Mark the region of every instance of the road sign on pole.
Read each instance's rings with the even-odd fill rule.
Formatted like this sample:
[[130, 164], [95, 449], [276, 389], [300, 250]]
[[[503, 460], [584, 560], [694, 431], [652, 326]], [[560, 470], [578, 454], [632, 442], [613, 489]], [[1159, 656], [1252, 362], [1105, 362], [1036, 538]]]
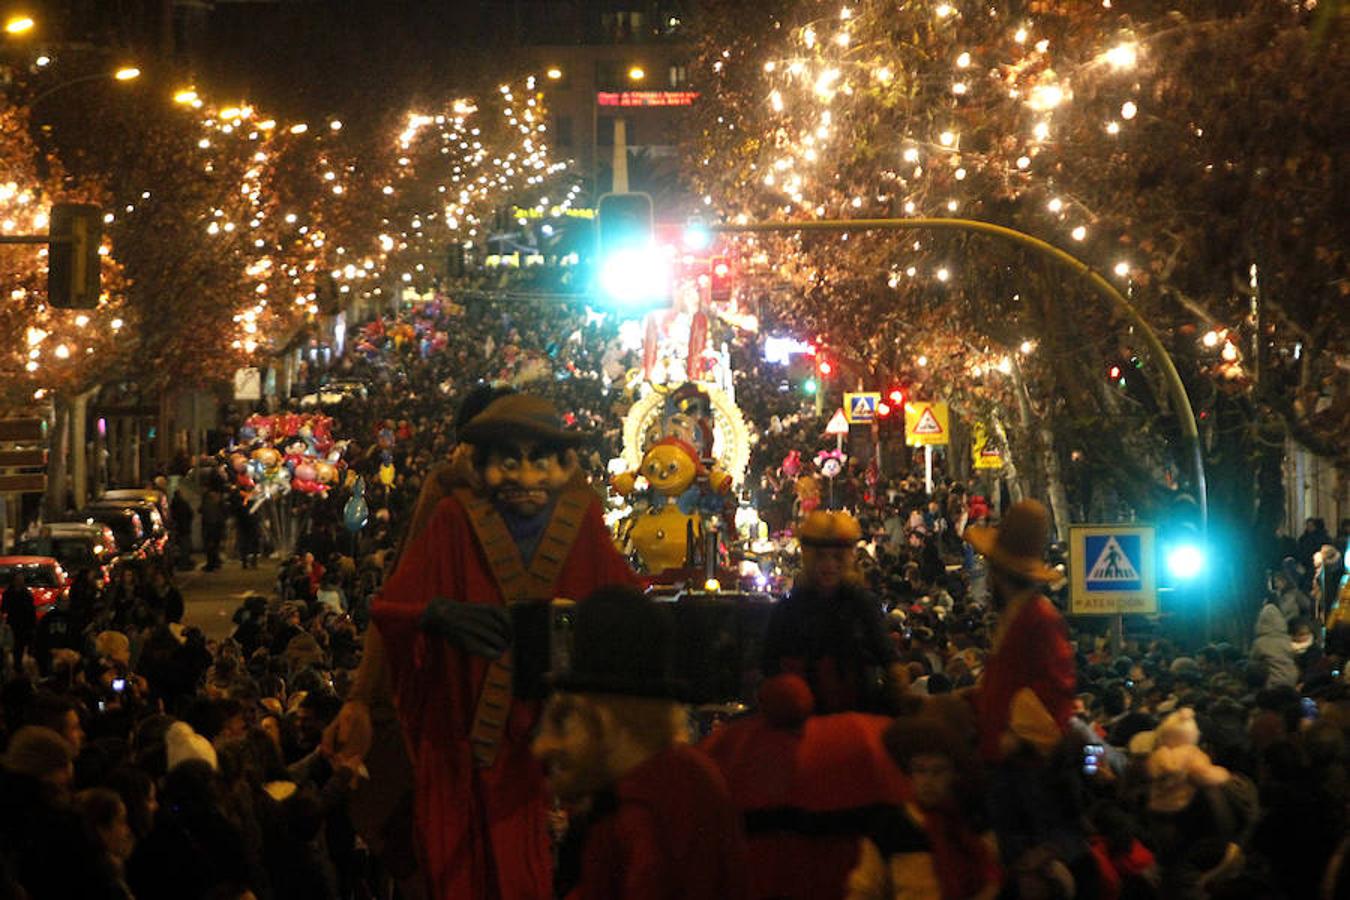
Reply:
[[950, 431], [948, 405], [944, 402], [916, 402], [905, 403], [905, 435], [906, 443], [911, 446], [939, 446], [948, 444]]
[[1003, 465], [1003, 459], [1001, 450], [996, 442], [992, 440], [988, 430], [983, 423], [978, 421], [973, 424], [973, 442], [972, 449], [973, 467], [978, 470], [994, 470], [1001, 469]]
[[1154, 528], [1150, 526], [1122, 525], [1085, 525], [1070, 527], [1071, 614], [1079, 615], [1157, 614], [1157, 560]]
[[847, 435], [849, 432], [849, 425], [843, 409], [838, 409], [830, 420], [825, 429], [825, 434], [838, 436]]
[[869, 424], [875, 421], [881, 397], [880, 392], [845, 392], [843, 396], [844, 401], [843, 412], [848, 424]]

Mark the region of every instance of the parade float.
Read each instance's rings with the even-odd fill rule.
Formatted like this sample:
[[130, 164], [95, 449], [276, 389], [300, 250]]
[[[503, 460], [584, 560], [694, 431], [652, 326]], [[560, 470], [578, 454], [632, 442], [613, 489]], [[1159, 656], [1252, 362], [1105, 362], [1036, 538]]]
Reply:
[[611, 462], [613, 501], [610, 518], [618, 544], [655, 586], [736, 584], [742, 543], [758, 536], [758, 517], [738, 501], [751, 453], [752, 437], [744, 416], [736, 403], [728, 353], [710, 348], [708, 317], [699, 313], [648, 316], [636, 341], [643, 351], [643, 367], [627, 373], [626, 384], [633, 401], [622, 423], [622, 457]]

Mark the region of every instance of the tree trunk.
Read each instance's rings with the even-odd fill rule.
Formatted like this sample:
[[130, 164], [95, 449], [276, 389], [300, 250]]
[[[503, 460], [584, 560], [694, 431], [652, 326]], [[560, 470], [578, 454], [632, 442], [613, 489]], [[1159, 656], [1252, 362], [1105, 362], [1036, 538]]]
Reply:
[[1044, 416], [1038, 422], [1034, 422], [1028, 389], [1019, 364], [1014, 363], [1012, 375], [1018, 399], [1019, 411], [1023, 426], [1027, 433], [1034, 436], [1037, 447], [1039, 467], [1044, 478], [1046, 494], [1058, 540], [1067, 540], [1069, 525], [1072, 519], [1052, 430]]
[[53, 399], [54, 422], [49, 441], [47, 471], [47, 487], [43, 505], [43, 516], [48, 521], [58, 519], [66, 510], [68, 459], [71, 444], [70, 437], [71, 402], [62, 393], [56, 392]]
[[70, 451], [72, 480], [71, 487], [74, 507], [78, 510], [85, 506], [89, 498], [88, 460], [89, 456], [86, 437], [88, 401], [99, 391], [95, 388], [76, 395], [73, 400], [70, 415]]

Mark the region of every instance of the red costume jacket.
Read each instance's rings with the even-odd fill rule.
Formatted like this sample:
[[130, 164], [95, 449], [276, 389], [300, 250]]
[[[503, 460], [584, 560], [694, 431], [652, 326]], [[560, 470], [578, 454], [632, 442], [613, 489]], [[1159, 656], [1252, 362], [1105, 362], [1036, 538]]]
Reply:
[[614, 787], [616, 809], [590, 822], [582, 852], [580, 884], [568, 894], [568, 900], [744, 900], [749, 895], [746, 850], [740, 822], [726, 785], [714, 764], [699, 750], [680, 744], [665, 749], [623, 776]]
[[[483, 898], [534, 900], [551, 896], [552, 863], [547, 824], [548, 794], [541, 765], [530, 753], [530, 739], [540, 711], [540, 703], [515, 700], [492, 767], [475, 768], [468, 739], [488, 661], [459, 651], [443, 639], [422, 633], [418, 620], [432, 597], [441, 596], [469, 603], [501, 605], [505, 602], [462, 503], [455, 496], [442, 499], [424, 531], [408, 546], [397, 569], [372, 607], [372, 618], [384, 642], [395, 700], [415, 778], [415, 819], [427, 875], [435, 900], [479, 900]], [[589, 504], [552, 594], [578, 601], [605, 584], [636, 583], [636, 577], [615, 549], [596, 500]]]
[[977, 700], [981, 755], [988, 761], [1000, 760], [1000, 739], [1010, 729], [1021, 734], [1020, 722], [1014, 717], [1014, 700], [1023, 689], [1029, 689], [1044, 710], [1032, 711], [1053, 720], [1053, 726], [1062, 734], [1072, 714], [1076, 681], [1074, 654], [1063, 619], [1046, 597], [1037, 595], [1013, 603], [1004, 613], [996, 633], [993, 651], [986, 663]]

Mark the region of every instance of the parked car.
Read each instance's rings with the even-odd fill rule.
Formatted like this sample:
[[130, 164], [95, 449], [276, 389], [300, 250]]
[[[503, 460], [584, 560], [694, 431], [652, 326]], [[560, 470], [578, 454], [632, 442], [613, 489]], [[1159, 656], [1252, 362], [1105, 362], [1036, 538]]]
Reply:
[[102, 501], [146, 501], [155, 503], [166, 525], [171, 522], [171, 515], [169, 497], [158, 488], [145, 488], [117, 488], [106, 490], [98, 500]]
[[110, 527], [101, 523], [83, 523], [63, 522], [44, 525], [16, 542], [15, 554], [54, 557], [69, 575], [87, 569], [98, 572], [104, 586], [111, 584], [118, 562], [118, 551], [115, 537]]
[[55, 607], [58, 601], [68, 595], [69, 581], [64, 569], [56, 559], [48, 556], [37, 556], [18, 555], [0, 557], [0, 584], [8, 585], [11, 578], [16, 572], [24, 574], [26, 585], [33, 595], [37, 616], [39, 620]]
[[162, 558], [167, 555], [170, 536], [164, 517], [160, 514], [157, 501], [151, 500], [130, 500], [100, 499], [92, 502], [87, 506], [85, 512], [106, 509], [121, 509], [133, 511], [140, 518], [147, 557]]
[[336, 405], [347, 400], [366, 400], [368, 393], [366, 385], [361, 381], [346, 379], [338, 379], [330, 382], [320, 387], [317, 392], [303, 396], [300, 402], [303, 407]]
[[129, 564], [146, 560], [150, 556], [145, 531], [140, 516], [132, 509], [120, 507], [98, 507], [92, 506], [76, 514], [75, 522], [106, 525], [114, 534], [118, 551], [118, 563]]

